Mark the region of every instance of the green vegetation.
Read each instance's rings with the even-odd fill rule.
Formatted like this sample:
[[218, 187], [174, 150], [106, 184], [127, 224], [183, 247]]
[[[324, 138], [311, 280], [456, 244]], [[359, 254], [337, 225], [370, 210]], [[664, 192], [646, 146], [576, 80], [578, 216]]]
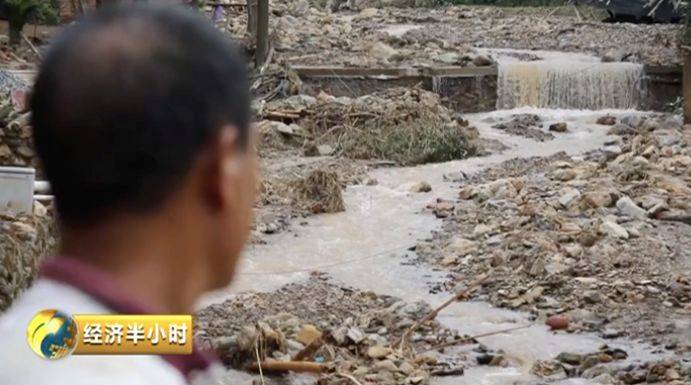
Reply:
[[4, 9], [9, 25], [9, 41], [11, 45], [18, 45], [21, 41], [21, 35], [23, 28], [27, 22], [32, 21], [41, 22], [49, 24], [55, 24], [58, 20], [57, 4], [53, 1], [49, 0], [4, 0]]
[[347, 156], [358, 159], [385, 159], [394, 161], [402, 165], [410, 165], [439, 162], [465, 158], [474, 154], [475, 148], [468, 141], [462, 129], [455, 123], [447, 123], [431, 120], [418, 119], [394, 124], [383, 119], [374, 119], [363, 123], [360, 127], [342, 132], [337, 143], [339, 150]]

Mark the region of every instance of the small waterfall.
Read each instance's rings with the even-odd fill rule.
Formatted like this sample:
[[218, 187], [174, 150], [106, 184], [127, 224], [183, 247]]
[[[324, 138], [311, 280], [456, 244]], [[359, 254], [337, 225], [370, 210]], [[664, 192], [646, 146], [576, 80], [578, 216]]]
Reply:
[[636, 108], [640, 106], [644, 95], [643, 66], [635, 63], [604, 63], [592, 61], [551, 60], [529, 62], [509, 61], [499, 63], [497, 109], [506, 109], [524, 106], [549, 108], [582, 109], [595, 110], [609, 108]]

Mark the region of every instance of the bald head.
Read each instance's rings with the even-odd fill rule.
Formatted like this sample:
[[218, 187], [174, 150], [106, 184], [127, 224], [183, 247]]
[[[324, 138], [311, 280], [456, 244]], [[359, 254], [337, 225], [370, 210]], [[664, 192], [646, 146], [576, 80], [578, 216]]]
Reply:
[[182, 8], [129, 6], [100, 11], [83, 19], [56, 39], [40, 70], [32, 96], [31, 104], [36, 148], [52, 186], [60, 215], [68, 223], [87, 223], [114, 212], [154, 210], [184, 177], [203, 148], [222, 126], [236, 127], [241, 144], [246, 139], [249, 120], [249, 100], [244, 61], [225, 36], [213, 28], [207, 20]]

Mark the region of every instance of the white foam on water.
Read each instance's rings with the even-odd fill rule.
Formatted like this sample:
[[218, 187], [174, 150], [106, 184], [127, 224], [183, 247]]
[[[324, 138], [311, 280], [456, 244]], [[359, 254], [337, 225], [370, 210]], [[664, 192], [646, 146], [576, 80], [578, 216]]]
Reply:
[[496, 109], [508, 109], [528, 106], [542, 108], [581, 109], [589, 110], [614, 109], [636, 109], [642, 106], [645, 93], [644, 68], [641, 63], [615, 62], [604, 63], [598, 57], [583, 53], [553, 52], [553, 51], [502, 49], [477, 49], [477, 51], [494, 57], [498, 64], [497, 97]]
[[599, 110], [606, 108], [616, 108], [623, 109], [640, 107], [643, 97], [643, 65], [635, 63], [604, 63], [553, 59], [527, 62], [511, 61], [499, 62], [497, 88], [498, 92], [497, 109], [503, 109], [527, 106], [546, 108], [561, 108]]

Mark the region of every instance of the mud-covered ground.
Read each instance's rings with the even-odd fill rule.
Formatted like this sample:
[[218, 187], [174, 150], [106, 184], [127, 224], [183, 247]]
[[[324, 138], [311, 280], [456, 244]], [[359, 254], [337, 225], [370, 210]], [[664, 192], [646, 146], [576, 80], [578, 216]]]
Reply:
[[[511, 8], [472, 6], [449, 6], [430, 8], [371, 8], [379, 5], [372, 2], [348, 3], [336, 8], [338, 12], [333, 12], [327, 7], [304, 0], [292, 2], [271, 1], [271, 16], [270, 21], [275, 60], [292, 64], [313, 65], [317, 64], [353, 66], [484, 66], [492, 64], [492, 59], [476, 51], [475, 48], [504, 48], [588, 53], [601, 57], [608, 61], [629, 61], [655, 65], [680, 65], [679, 45], [680, 25], [658, 24], [604, 23], [605, 13], [600, 9], [582, 7], [579, 18], [572, 8]], [[237, 10], [226, 15], [218, 14], [217, 24], [234, 36], [245, 40], [246, 28], [246, 16]]]
[[[489, 278], [475, 293], [475, 299], [488, 301], [496, 306], [530, 311], [538, 322], [545, 322], [569, 333], [595, 332], [605, 339], [624, 337], [648, 342], [682, 361], [691, 351], [691, 176], [689, 172], [691, 131], [682, 128], [677, 118], [668, 116], [632, 117], [621, 119], [601, 118], [600, 123], [613, 124], [609, 130], [618, 137], [601, 150], [574, 159], [562, 153], [546, 158], [514, 159], [488, 169], [463, 182], [456, 202], [443, 202], [447, 209], [442, 229], [416, 247], [419, 262], [433, 264], [448, 274], [445, 280], [434, 285], [433, 290], [444, 291], [475, 276], [486, 274]], [[609, 373], [624, 383], [659, 380], [672, 381], [676, 375], [647, 378], [641, 369], [628, 373]], [[569, 365], [580, 366], [579, 376], [594, 377], [603, 373], [583, 366], [588, 357], [578, 356]]]

